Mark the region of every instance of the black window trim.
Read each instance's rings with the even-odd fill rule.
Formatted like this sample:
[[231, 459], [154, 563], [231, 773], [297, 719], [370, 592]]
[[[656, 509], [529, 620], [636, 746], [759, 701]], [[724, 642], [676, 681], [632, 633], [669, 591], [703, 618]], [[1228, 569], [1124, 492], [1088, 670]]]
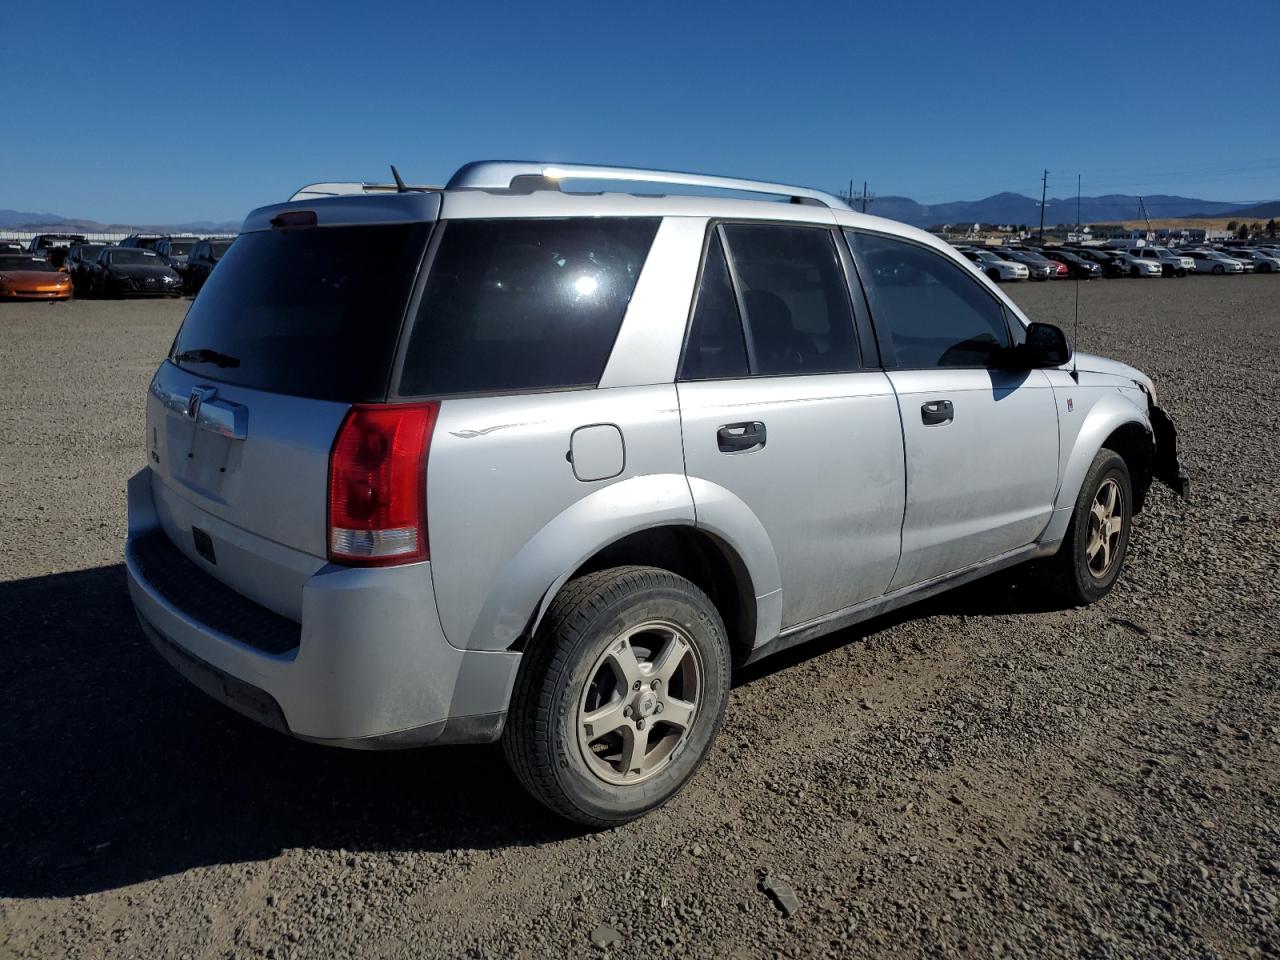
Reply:
[[[637, 285], [651, 254], [664, 218], [660, 216], [638, 216], [627, 214], [599, 216], [571, 214], [552, 216], [505, 216], [442, 218], [436, 220], [408, 300], [387, 385], [386, 398], [390, 403], [436, 400], [577, 392], [599, 389], [599, 378], [593, 383], [530, 388], [441, 392], [418, 394], [402, 393], [403, 369], [417, 316], [437, 254], [450, 223], [463, 222], [600, 220], [657, 220], [654, 235], [637, 276]], [[609, 348], [601, 375], [606, 371], [635, 294], [634, 287]]]
[[[858, 305], [849, 271], [852, 262], [845, 262], [848, 251], [839, 225], [810, 221], [794, 221], [769, 218], [713, 217], [708, 220], [680, 351], [677, 361], [675, 379], [677, 383], [710, 383], [802, 377], [844, 375], [878, 370], [878, 356], [871, 357], [863, 344], [861, 318]], [[740, 282], [722, 227], [739, 224], [790, 227], [802, 227], [826, 231], [833, 245], [839, 267], [845, 278], [845, 289], [853, 319], [853, 334], [858, 367], [846, 370], [761, 374], [757, 372], [754, 344], [749, 325], [744, 321], [745, 313]], [[712, 235], [718, 236], [729, 274], [747, 357], [748, 369], [746, 377], [719, 377], [700, 379], [683, 379], [680, 374], [685, 361], [707, 262]]]
[[[857, 227], [843, 226], [848, 241], [848, 234], [873, 236], [912, 245], [950, 262], [963, 273], [971, 272], [967, 267], [928, 244], [894, 233]], [[1025, 329], [1000, 298], [985, 287], [976, 276], [968, 276], [969, 280], [1000, 309], [1012, 347], [1025, 341]], [[895, 356], [892, 362], [883, 364], [886, 371], [920, 371], [991, 370], [1000, 368], [985, 364], [946, 366], [931, 365], [919, 366], [906, 366], [897, 364]], [[850, 242], [849, 246], [854, 263], [860, 276], [868, 271], [855, 243]], [[877, 321], [868, 295], [867, 304], [878, 345], [883, 337], [883, 321]]]
[[747, 345], [747, 335], [741, 314], [742, 308], [734, 284], [732, 268], [729, 264], [729, 259], [724, 250], [724, 242], [718, 230], [718, 224], [709, 220], [704, 236], [689, 309], [687, 314], [684, 332], [675, 370], [675, 383], [722, 382], [743, 379], [739, 377], [717, 378], [683, 378], [681, 374], [686, 358], [693, 325], [703, 288], [702, 284], [712, 239], [718, 239], [734, 293], [735, 304], [738, 312], [739, 331], [742, 336], [747, 359], [748, 371], [747, 378], [751, 377], [751, 349]]

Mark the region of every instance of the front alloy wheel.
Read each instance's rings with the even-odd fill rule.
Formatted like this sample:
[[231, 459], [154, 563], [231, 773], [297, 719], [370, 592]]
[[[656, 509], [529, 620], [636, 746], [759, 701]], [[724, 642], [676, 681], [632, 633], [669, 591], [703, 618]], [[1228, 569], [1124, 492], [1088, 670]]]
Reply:
[[1099, 580], [1110, 574], [1112, 566], [1120, 560], [1120, 542], [1125, 533], [1123, 494], [1117, 479], [1108, 477], [1102, 484], [1095, 495], [1088, 519], [1088, 530], [1085, 549], [1087, 565], [1091, 574]]
[[1071, 520], [1059, 550], [1046, 564], [1055, 586], [1064, 599], [1075, 605], [1086, 605], [1101, 599], [1111, 590], [1121, 571], [1127, 550], [1132, 520], [1132, 482], [1126, 461], [1114, 451], [1103, 447], [1096, 455], [1082, 483]]

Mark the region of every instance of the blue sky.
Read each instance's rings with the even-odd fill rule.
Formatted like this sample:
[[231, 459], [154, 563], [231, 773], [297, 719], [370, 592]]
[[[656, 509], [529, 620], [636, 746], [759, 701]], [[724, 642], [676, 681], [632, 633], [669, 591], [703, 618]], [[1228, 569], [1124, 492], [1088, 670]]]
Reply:
[[1249, 61], [1266, 62], [1280, 29], [1280, 2], [1259, 0], [1228, 12], [1203, 3], [951, 2], [837, 3], [432, 4], [382, 0], [361, 4], [271, 2], [34, 4], [5, 0], [5, 148], [0, 151], [0, 207], [126, 222], [240, 219], [253, 206], [279, 201], [304, 182], [328, 179], [386, 179], [390, 161], [412, 182], [441, 182], [465, 160], [485, 158], [572, 160], [674, 168], [795, 182], [831, 189], [868, 179], [872, 193], [908, 195], [924, 203], [977, 198], [1005, 190], [1035, 195], [1043, 167], [1050, 170], [1050, 194], [1073, 195], [1078, 171], [1086, 193], [1169, 193], [1243, 202], [1280, 198], [1280, 127], [1275, 80], [1245, 81]]

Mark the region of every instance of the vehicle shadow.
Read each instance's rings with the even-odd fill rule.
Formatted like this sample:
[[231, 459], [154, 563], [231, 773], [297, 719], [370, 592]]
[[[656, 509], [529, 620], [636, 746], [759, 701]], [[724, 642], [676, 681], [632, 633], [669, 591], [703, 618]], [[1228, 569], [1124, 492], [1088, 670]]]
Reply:
[[508, 771], [499, 747], [447, 747], [415, 751], [367, 752], [341, 750], [295, 741], [238, 716], [180, 680], [143, 637], [129, 601], [122, 564], [0, 584], [6, 667], [0, 678], [0, 695], [6, 707], [5, 756], [0, 779], [0, 897], [64, 896], [99, 891], [217, 863], [268, 859], [293, 846], [351, 851], [479, 849], [541, 843], [579, 833], [531, 801]]
[[[484, 849], [544, 843], [581, 833], [528, 798], [506, 767], [499, 747], [446, 747], [415, 751], [356, 752], [308, 744], [271, 732], [215, 703], [184, 682], [153, 651], [136, 624], [120, 564], [0, 584], [7, 668], [0, 677], [0, 693], [6, 706], [5, 759], [0, 775], [0, 897], [66, 896], [101, 891], [206, 865], [271, 858], [292, 846], [354, 851]], [[979, 584], [781, 654], [744, 672], [738, 683], [746, 683], [903, 620], [939, 613], [1001, 613], [1032, 609], [1000, 579]]]

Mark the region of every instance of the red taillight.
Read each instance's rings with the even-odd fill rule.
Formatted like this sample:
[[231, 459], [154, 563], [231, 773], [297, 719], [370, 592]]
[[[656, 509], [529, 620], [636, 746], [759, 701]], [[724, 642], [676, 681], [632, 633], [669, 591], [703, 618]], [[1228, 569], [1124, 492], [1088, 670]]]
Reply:
[[425, 487], [427, 456], [439, 405], [439, 403], [354, 405], [347, 414], [337, 434], [330, 454], [328, 524], [329, 559], [335, 563], [366, 566], [398, 564], [428, 559]]

